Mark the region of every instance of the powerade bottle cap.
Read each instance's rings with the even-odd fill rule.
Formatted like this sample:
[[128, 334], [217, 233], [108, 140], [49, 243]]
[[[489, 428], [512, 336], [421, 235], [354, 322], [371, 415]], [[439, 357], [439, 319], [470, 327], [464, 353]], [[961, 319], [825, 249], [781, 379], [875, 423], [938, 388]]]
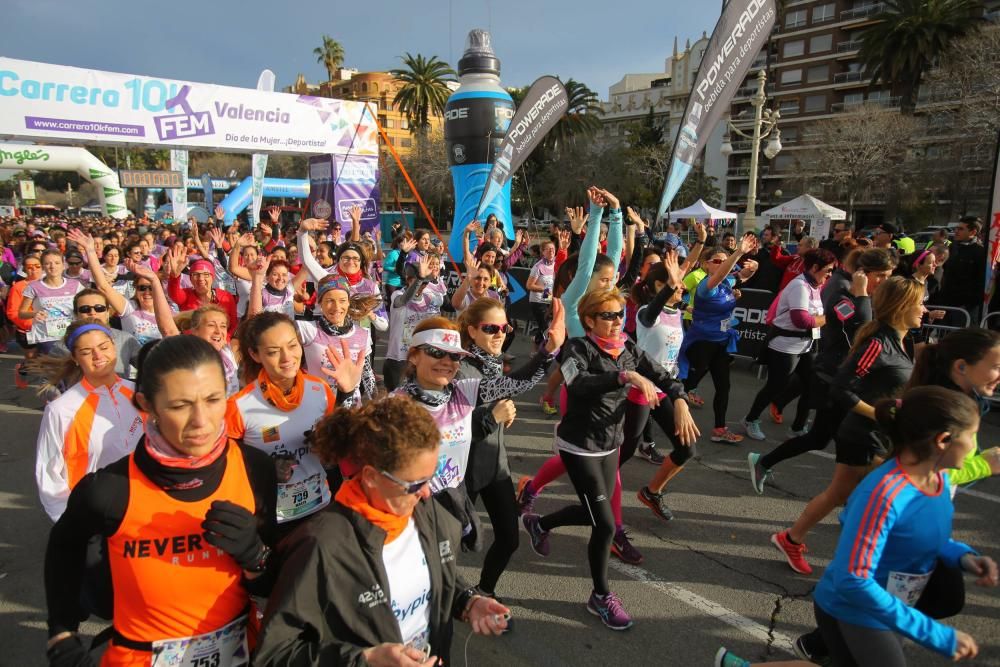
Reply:
[[484, 73], [498, 76], [500, 72], [500, 62], [496, 57], [491, 45], [491, 37], [488, 31], [480, 29], [474, 29], [469, 32], [466, 41], [466, 48], [463, 56], [458, 62], [458, 72], [460, 76], [473, 73]]

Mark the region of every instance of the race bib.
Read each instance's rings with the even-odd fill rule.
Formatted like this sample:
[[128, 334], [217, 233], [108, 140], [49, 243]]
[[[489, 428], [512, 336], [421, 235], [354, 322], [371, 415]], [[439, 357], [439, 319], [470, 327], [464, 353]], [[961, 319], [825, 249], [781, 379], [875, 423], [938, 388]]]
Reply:
[[322, 476], [318, 473], [298, 482], [288, 483], [279, 483], [277, 491], [277, 517], [279, 522], [287, 521], [312, 511], [318, 507], [323, 501], [322, 487], [323, 483]]
[[911, 574], [899, 572], [890, 572], [886, 586], [886, 590], [909, 607], [913, 607], [919, 599], [929, 580], [932, 573], [920, 574]]
[[561, 365], [561, 369], [566, 386], [570, 385], [579, 373], [578, 365], [576, 359], [569, 359]]
[[720, 322], [720, 331], [724, 333], [728, 332], [731, 326], [731, 320], [725, 319]]
[[64, 336], [66, 331], [72, 320], [71, 318], [61, 317], [53, 317], [50, 315], [42, 324], [44, 337], [49, 340], [61, 340]]
[[246, 633], [248, 620], [242, 616], [218, 630], [196, 636], [163, 640], [152, 642], [152, 667], [242, 667], [250, 664]]

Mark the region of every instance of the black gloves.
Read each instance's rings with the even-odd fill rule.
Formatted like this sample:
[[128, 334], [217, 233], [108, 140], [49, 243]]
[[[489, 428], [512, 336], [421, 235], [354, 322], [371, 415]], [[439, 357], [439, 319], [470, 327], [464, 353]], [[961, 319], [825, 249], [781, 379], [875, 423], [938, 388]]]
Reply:
[[48, 667], [96, 667], [96, 664], [78, 636], [74, 634], [57, 642], [47, 650]]
[[248, 510], [228, 501], [214, 501], [202, 524], [207, 542], [231, 555], [243, 570], [256, 571], [263, 569], [263, 561], [267, 551], [258, 534], [256, 516]]

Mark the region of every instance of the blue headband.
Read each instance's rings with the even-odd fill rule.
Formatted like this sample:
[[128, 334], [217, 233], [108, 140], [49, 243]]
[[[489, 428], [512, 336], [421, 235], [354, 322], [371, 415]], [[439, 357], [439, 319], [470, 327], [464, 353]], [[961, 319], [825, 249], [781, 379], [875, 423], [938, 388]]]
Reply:
[[94, 323], [89, 323], [81, 326], [73, 331], [66, 340], [66, 347], [72, 352], [74, 346], [79, 337], [88, 332], [96, 331], [100, 331], [111, 337], [111, 333], [109, 329], [103, 325]]

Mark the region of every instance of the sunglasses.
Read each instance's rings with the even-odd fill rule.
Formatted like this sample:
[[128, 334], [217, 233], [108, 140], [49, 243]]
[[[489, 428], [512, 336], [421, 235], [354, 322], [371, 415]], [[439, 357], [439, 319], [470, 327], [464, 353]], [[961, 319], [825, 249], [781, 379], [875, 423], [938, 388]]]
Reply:
[[718, 265], [724, 262], [726, 260], [715, 258], [713, 259], [708, 260], [708, 263], [716, 265]]
[[148, 292], [152, 291], [152, 286], [150, 285], [140, 285], [135, 287], [135, 291], [138, 293], [144, 292]]
[[415, 481], [407, 481], [399, 479], [387, 471], [379, 470], [382, 475], [402, 488], [405, 494], [410, 495], [417, 494], [428, 484], [432, 481], [433, 477]]
[[625, 316], [626, 311], [623, 309], [619, 311], [604, 311], [595, 313], [595, 317], [602, 320], [606, 321], [623, 320]]
[[354, 256], [342, 255], [340, 258], [341, 261], [347, 261], [357, 263], [361, 261], [361, 258], [358, 256]]
[[440, 360], [447, 356], [452, 362], [460, 362], [463, 358], [465, 356], [459, 353], [450, 352], [429, 346], [424, 345], [419, 348], [422, 352], [434, 359]]
[[77, 267], [82, 266], [82, 262], [74, 261], [70, 261], [69, 263], [68, 261], [68, 266], [73, 267]]
[[500, 332], [508, 334], [514, 331], [514, 327], [508, 323], [502, 325], [498, 324], [491, 324], [488, 323], [484, 324], [480, 324], [479, 328], [482, 332], [490, 335], [494, 335]]
[[77, 313], [87, 315], [93, 312], [99, 313], [103, 313], [109, 310], [107, 305], [98, 304], [93, 306], [87, 305], [82, 305], [77, 308]]

